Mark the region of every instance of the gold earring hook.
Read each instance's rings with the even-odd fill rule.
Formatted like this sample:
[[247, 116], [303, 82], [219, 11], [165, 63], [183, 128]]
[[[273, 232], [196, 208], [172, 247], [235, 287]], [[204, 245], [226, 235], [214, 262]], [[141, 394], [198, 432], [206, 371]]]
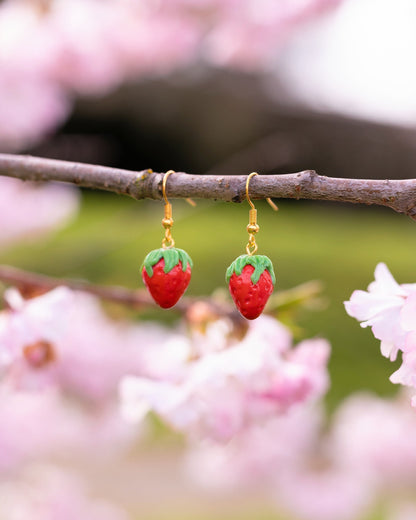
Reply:
[[[167, 198], [166, 191], [166, 186], [168, 177], [175, 172], [174, 170], [170, 170], [165, 173], [165, 174], [163, 178], [162, 187], [162, 192], [164, 200], [166, 205], [170, 204]], [[195, 200], [194, 202], [191, 198], [187, 198], [185, 199], [191, 206], [195, 207], [196, 205]]]
[[162, 185], [162, 192], [165, 203], [164, 210], [164, 217], [162, 220], [162, 225], [165, 230], [165, 236], [162, 242], [162, 249], [168, 249], [174, 247], [175, 242], [171, 234], [171, 229], [173, 225], [172, 206], [170, 202], [168, 201], [166, 193], [166, 186], [168, 177], [175, 172], [172, 170], [170, 170], [164, 174]]
[[[171, 229], [173, 225], [172, 206], [167, 197], [166, 190], [167, 181], [169, 176], [176, 172], [173, 170], [168, 170], [164, 175], [162, 183], [162, 192], [163, 198], [165, 202], [164, 218], [162, 220], [162, 224], [165, 229], [165, 236], [162, 242], [162, 248], [166, 249], [174, 247], [175, 242], [171, 234]], [[190, 205], [195, 206], [197, 205], [192, 199], [188, 198], [186, 200]]]
[[168, 177], [172, 174], [175, 173], [174, 170], [168, 170], [164, 175], [162, 185], [162, 192], [164, 200], [166, 205], [170, 204], [167, 198], [166, 191], [166, 186]]
[[[252, 177], [258, 175], [258, 173], [256, 172], [252, 172], [252, 173], [248, 175], [246, 182], [246, 198], [250, 205], [252, 209], [255, 209], [255, 207], [249, 196], [249, 184]], [[274, 211], [278, 211], [278, 207], [277, 206], [271, 199], [272, 198], [266, 198], [267, 201]]]
[[[252, 177], [258, 175], [257, 171], [252, 173], [248, 175], [246, 182], [246, 198], [251, 208], [249, 212], [249, 223], [247, 227], [247, 231], [249, 235], [249, 241], [246, 247], [246, 251], [249, 256], [253, 255], [258, 249], [255, 238], [255, 234], [259, 231], [259, 227], [257, 223], [257, 211], [253, 203], [250, 198], [249, 193], [249, 184]], [[277, 212], [278, 208], [269, 197], [266, 199], [272, 208]]]

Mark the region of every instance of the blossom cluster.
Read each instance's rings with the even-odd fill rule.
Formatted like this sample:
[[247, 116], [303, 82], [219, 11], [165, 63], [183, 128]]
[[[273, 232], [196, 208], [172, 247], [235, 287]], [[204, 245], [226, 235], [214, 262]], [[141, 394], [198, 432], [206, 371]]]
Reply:
[[67, 519], [127, 520], [127, 513], [119, 506], [97, 499], [72, 465], [76, 459], [92, 465], [106, 457], [108, 465], [115, 466], [146, 431], [145, 415], [151, 410], [186, 438], [185, 465], [193, 481], [212, 491], [260, 486], [272, 496], [278, 510], [302, 520], [351, 520], [362, 517], [376, 506], [381, 496], [388, 505], [388, 520], [401, 520], [412, 515], [415, 506], [411, 499], [416, 475], [416, 460], [412, 441], [416, 418], [404, 395], [392, 401], [366, 394], [351, 396], [339, 407], [329, 424], [325, 417], [322, 399], [328, 387], [327, 363], [330, 345], [323, 339], [304, 340], [293, 347], [291, 332], [274, 318], [264, 316], [242, 328], [225, 317], [205, 316], [205, 322], [197, 321], [192, 312], [188, 313], [188, 328], [167, 329], [157, 325], [112, 320], [106, 314], [95, 297], [60, 287], [28, 299], [11, 287], [5, 293], [6, 308], [0, 312], [0, 497], [10, 520], [38, 518], [30, 512], [34, 507], [40, 518]]
[[3, 294], [8, 308], [0, 313], [0, 355], [3, 384], [9, 388], [20, 390], [39, 390], [58, 387], [70, 396], [96, 403], [112, 401], [116, 399], [119, 379], [127, 372], [142, 374], [146, 363], [143, 346], [164, 341], [169, 335], [149, 326], [137, 326], [114, 322], [107, 318], [96, 298], [86, 294], [73, 291], [65, 287], [59, 287], [51, 291], [32, 298], [26, 299], [14, 288], [9, 289]]
[[137, 78], [158, 77], [202, 61], [216, 66], [255, 70], [265, 70], [270, 66], [279, 47], [302, 22], [338, 4], [342, 0], [287, 0], [281, 1], [259, 0], [173, 0], [156, 2], [152, 0], [133, 1], [127, 0], [4, 0], [0, 6], [0, 118], [8, 124], [0, 126], [0, 150], [16, 150], [32, 144], [58, 126], [69, 115], [74, 95], [101, 95], [114, 89], [124, 81]]
[[[349, 301], [345, 302], [347, 313], [361, 322], [362, 327], [371, 327], [374, 336], [381, 341], [381, 351], [383, 355], [393, 361], [397, 358], [398, 353], [402, 352], [402, 366], [389, 378], [392, 382], [416, 388], [416, 284], [398, 284], [393, 277], [385, 264], [379, 263], [375, 270], [375, 281], [370, 284], [367, 291], [358, 290], [354, 291]], [[416, 406], [415, 396], [412, 400], [412, 405]]]
[[4, 295], [6, 307], [0, 314], [0, 498], [2, 505], [1, 514], [12, 520], [46, 519], [67, 520], [74, 518], [82, 520], [127, 520], [127, 513], [120, 507], [95, 498], [96, 494], [81, 476], [76, 464], [92, 465], [104, 462], [112, 466], [137, 439], [140, 430], [120, 420], [117, 399], [118, 380], [127, 369], [133, 370], [141, 363], [136, 352], [140, 344], [148, 342], [151, 328], [125, 327], [108, 319], [95, 298], [60, 287], [47, 293], [25, 299], [16, 288], [8, 289]]
[[[210, 441], [224, 443], [251, 429], [277, 420], [292, 410], [302, 415], [303, 407], [317, 401], [328, 387], [327, 362], [330, 348], [326, 341], [319, 339], [305, 341], [293, 348], [290, 332], [273, 318], [265, 317], [249, 324], [247, 331], [234, 328], [232, 322], [225, 318], [211, 320], [204, 329], [194, 326], [189, 330], [169, 330], [156, 325], [114, 321], [105, 314], [96, 298], [60, 286], [48, 292], [26, 298], [15, 288], [8, 289], [4, 295], [6, 307], [0, 314], [0, 497], [8, 495], [4, 511], [10, 512], [9, 518], [29, 519], [36, 500], [40, 500], [39, 517], [63, 520], [69, 518], [126, 519], [125, 512], [115, 506], [90, 500], [88, 491], [71, 468], [58, 471], [51, 461], [66, 469], [70, 460], [88, 460], [88, 464], [107, 456], [109, 465], [114, 465], [145, 429], [144, 412], [152, 409], [195, 442]], [[121, 383], [122, 410], [139, 425], [123, 421], [118, 406], [118, 388]], [[18, 497], [23, 491], [25, 499], [19, 501]]]
[[[187, 433], [227, 440], [249, 425], [284, 413], [292, 407], [319, 398], [328, 388], [327, 363], [330, 345], [322, 339], [304, 341], [291, 349], [291, 333], [272, 317], [262, 317], [250, 324], [243, 340], [232, 334], [232, 323], [226, 319], [215, 320], [203, 334], [173, 334], [156, 327], [113, 322], [106, 317], [95, 298], [63, 287], [27, 300], [15, 289], [8, 289], [4, 295], [8, 308], [0, 314], [0, 355], [3, 385], [10, 389], [37, 390], [47, 388], [59, 388], [69, 395], [95, 402], [106, 402], [115, 397], [120, 379], [124, 414], [139, 422], [149, 410], [154, 410], [175, 427]], [[210, 339], [218, 338], [214, 351]]]
[[192, 355], [192, 343], [189, 344], [188, 357], [177, 372], [165, 378], [126, 376], [121, 383], [121, 394], [124, 416], [129, 420], [140, 421], [147, 412], [154, 411], [176, 429], [196, 438], [211, 438], [225, 443], [252, 424], [263, 423], [269, 419], [284, 414], [293, 407], [317, 399], [324, 394], [328, 386], [327, 362], [329, 355], [329, 344], [321, 339], [304, 341], [291, 349], [291, 335], [287, 329], [273, 318], [262, 316], [250, 324], [244, 339], [226, 341], [229, 324], [224, 320], [218, 320], [211, 324], [207, 334], [224, 339], [216, 344], [216, 351], [199, 349], [197, 356]]

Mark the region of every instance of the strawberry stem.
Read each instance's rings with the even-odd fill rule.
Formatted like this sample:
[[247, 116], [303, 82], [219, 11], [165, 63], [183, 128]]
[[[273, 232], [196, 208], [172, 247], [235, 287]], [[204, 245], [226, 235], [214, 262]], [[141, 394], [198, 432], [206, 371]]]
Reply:
[[240, 276], [245, 266], [250, 265], [254, 266], [254, 270], [251, 276], [251, 280], [253, 284], [257, 284], [262, 274], [267, 268], [269, 272], [274, 286], [276, 281], [276, 279], [272, 263], [270, 259], [266, 256], [262, 255], [241, 255], [233, 261], [226, 271], [226, 280], [228, 284], [231, 277], [234, 273], [238, 276]]
[[165, 263], [164, 268], [164, 273], [169, 273], [180, 261], [182, 265], [182, 271], [185, 272], [189, 263], [191, 268], [193, 267], [193, 263], [189, 255], [184, 250], [176, 248], [171, 248], [165, 249], [161, 248], [152, 251], [148, 253], [143, 262], [141, 269], [144, 267], [149, 277], [153, 277], [153, 267], [163, 258]]

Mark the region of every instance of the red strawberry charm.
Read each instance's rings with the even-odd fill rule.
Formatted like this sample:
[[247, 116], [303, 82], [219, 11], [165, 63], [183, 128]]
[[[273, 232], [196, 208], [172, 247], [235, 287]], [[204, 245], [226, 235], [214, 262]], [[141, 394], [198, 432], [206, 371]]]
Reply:
[[165, 309], [173, 307], [185, 292], [189, 284], [191, 277], [192, 260], [184, 250], [172, 247], [170, 248], [161, 248], [150, 252], [146, 257], [141, 267], [143, 281], [154, 300], [159, 306]]
[[226, 274], [226, 278], [231, 295], [238, 310], [246, 319], [252, 320], [257, 318], [262, 312], [266, 304], [276, 282], [273, 266], [270, 259], [266, 256], [260, 255], [247, 255], [240, 255], [228, 268]]

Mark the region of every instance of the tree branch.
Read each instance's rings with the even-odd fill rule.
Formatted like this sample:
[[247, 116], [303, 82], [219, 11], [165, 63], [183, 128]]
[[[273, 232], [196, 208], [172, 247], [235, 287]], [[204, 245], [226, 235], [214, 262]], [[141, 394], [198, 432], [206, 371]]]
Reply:
[[[276, 198], [308, 199], [382, 205], [416, 219], [416, 179], [394, 180], [378, 180], [335, 178], [317, 175], [312, 169], [296, 173], [253, 177], [250, 185], [250, 194], [253, 199]], [[8, 176], [33, 181], [62, 181], [89, 188], [111, 191], [118, 194], [128, 195], [136, 199], [161, 199], [163, 173], [155, 173], [150, 170], [132, 171], [93, 165], [17, 155], [0, 154], [0, 175]], [[180, 172], [168, 179], [168, 195], [172, 198], [201, 198], [234, 202], [242, 202], [245, 198], [245, 188], [246, 176], [191, 175]]]

